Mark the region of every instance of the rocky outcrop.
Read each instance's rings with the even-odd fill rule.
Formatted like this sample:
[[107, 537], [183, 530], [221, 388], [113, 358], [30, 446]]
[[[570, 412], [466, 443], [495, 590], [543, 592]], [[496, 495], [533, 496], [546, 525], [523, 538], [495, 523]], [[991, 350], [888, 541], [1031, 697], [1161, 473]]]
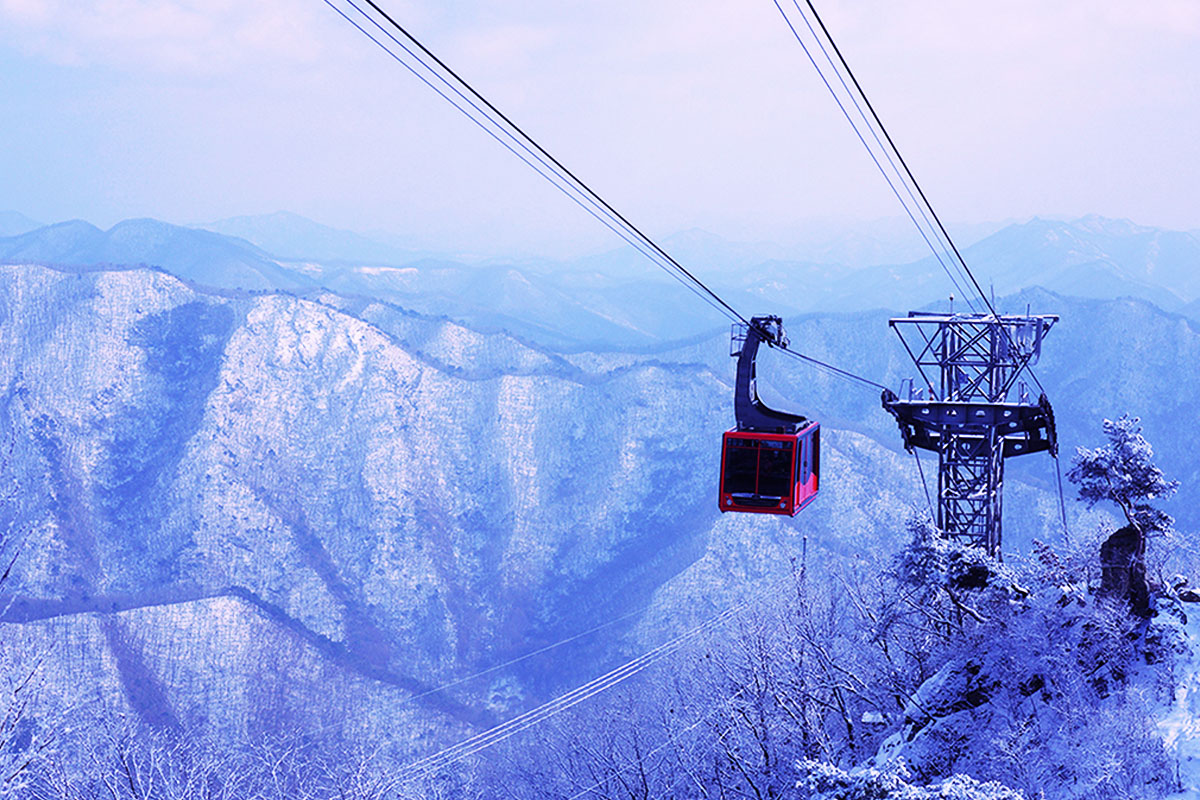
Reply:
[[1100, 546], [1100, 561], [1102, 568], [1102, 577], [1098, 595], [1113, 598], [1128, 604], [1133, 614], [1145, 618], [1150, 616], [1150, 594], [1147, 582], [1144, 555], [1143, 534], [1133, 525], [1127, 525], [1112, 533]]

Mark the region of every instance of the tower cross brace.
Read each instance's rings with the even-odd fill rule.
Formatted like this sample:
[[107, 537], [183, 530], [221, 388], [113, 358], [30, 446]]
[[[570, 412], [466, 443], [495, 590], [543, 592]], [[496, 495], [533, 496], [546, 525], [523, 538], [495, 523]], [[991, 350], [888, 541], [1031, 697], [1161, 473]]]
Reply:
[[907, 450], [922, 449], [938, 454], [937, 525], [944, 535], [999, 556], [1001, 547], [1004, 460], [1009, 457], [1043, 451], [1058, 452], [1053, 410], [1044, 394], [1032, 401], [1021, 375], [1039, 359], [1043, 338], [1058, 319], [1056, 315], [996, 316], [985, 314], [910, 312], [909, 316], [889, 320], [916, 367], [919, 377], [904, 380], [900, 397], [885, 389], [882, 399], [884, 407], [896, 418]]

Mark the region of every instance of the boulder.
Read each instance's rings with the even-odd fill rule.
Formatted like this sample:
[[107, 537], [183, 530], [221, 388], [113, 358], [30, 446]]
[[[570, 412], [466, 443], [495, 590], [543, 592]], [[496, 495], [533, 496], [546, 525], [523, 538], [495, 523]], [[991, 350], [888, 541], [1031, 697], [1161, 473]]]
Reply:
[[1127, 602], [1132, 612], [1141, 617], [1150, 617], [1150, 603], [1144, 559], [1141, 546], [1142, 534], [1135, 526], [1127, 525], [1117, 530], [1105, 540], [1100, 549], [1102, 572], [1101, 586], [1098, 592], [1100, 596], [1120, 599]]

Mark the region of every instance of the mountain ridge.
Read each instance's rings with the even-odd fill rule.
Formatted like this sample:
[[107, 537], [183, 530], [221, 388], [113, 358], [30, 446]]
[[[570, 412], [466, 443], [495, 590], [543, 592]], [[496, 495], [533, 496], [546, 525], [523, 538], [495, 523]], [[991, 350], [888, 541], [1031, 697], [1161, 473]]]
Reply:
[[[132, 220], [102, 231], [81, 221], [62, 223], [15, 237], [0, 238], [0, 260], [79, 264], [153, 264], [200, 284], [229, 288], [311, 290], [323, 288], [343, 296], [359, 296], [512, 334], [561, 349], [643, 345], [706, 334], [724, 324], [720, 314], [697, 302], [691, 292], [629, 250], [618, 250], [567, 264], [466, 264], [422, 257], [404, 267], [350, 262], [288, 262], [244, 240], [149, 220]], [[1069, 296], [1108, 298], [1131, 296], [1146, 298], [1162, 308], [1195, 316], [1200, 296], [1200, 240], [1189, 233], [1170, 231], [1092, 215], [1069, 221], [1038, 218], [1008, 226], [967, 247], [964, 254], [986, 290], [1002, 296], [1035, 285]], [[732, 271], [714, 267], [699, 274], [734, 307], [781, 314], [927, 307], [932, 298], [957, 294], [960, 308], [967, 307], [965, 274], [954, 289], [936, 258], [858, 269], [786, 258], [780, 247], [729, 243], [696, 228], [668, 238], [698, 262], [737, 264]], [[283, 213], [264, 218], [285, 220], [272, 235], [284, 238], [292, 224], [356, 236]]]
[[145, 264], [158, 267], [192, 281], [224, 288], [259, 289], [310, 285], [299, 274], [282, 268], [265, 253], [248, 242], [205, 231], [195, 231], [148, 218], [121, 221], [105, 231], [82, 220], [53, 224], [18, 236], [0, 238], [0, 260], [7, 263], [30, 262], [85, 266]]
[[270, 214], [231, 217], [206, 223], [195, 223], [187, 226], [246, 240], [278, 260], [289, 261], [315, 260], [338, 263], [359, 262], [400, 265], [432, 255], [417, 248], [398, 246], [378, 241], [362, 234], [325, 225], [291, 212], [278, 211]]

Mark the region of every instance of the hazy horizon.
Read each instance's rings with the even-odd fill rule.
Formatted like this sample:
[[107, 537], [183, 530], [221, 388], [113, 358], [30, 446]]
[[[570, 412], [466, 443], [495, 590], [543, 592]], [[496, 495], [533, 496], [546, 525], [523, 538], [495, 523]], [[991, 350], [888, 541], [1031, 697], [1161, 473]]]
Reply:
[[[420, 257], [448, 258], [479, 262], [533, 261], [571, 262], [631, 249], [614, 236], [597, 241], [582, 236], [578, 247], [566, 242], [552, 252], [499, 249], [462, 250], [430, 237], [423, 242], [415, 231], [344, 228], [285, 209], [254, 214], [236, 215], [204, 220], [177, 220], [151, 214], [114, 219], [90, 219], [79, 217], [56, 219], [36, 219], [20, 209], [0, 207], [0, 215], [16, 215], [30, 222], [29, 230], [80, 220], [105, 232], [126, 221], [148, 219], [183, 227], [216, 230], [225, 223], [242, 222], [252, 223], [278, 217], [290, 217], [343, 233], [353, 234], [375, 243], [406, 247]], [[929, 255], [928, 247], [919, 237], [911, 221], [905, 217], [893, 216], [870, 219], [825, 219], [814, 217], [798, 220], [794, 229], [778, 239], [727, 236], [699, 226], [663, 232], [658, 237], [665, 243], [695, 235], [712, 236], [731, 246], [788, 249], [799, 251], [788, 258], [806, 259], [805, 250], [833, 244], [850, 237], [871, 237], [902, 260], [918, 260]], [[1138, 227], [1165, 230], [1181, 230], [1136, 219], [1116, 218], [1090, 213], [1081, 215], [1059, 214], [1040, 214], [1002, 220], [948, 221], [948, 227], [959, 247], [968, 247], [1009, 226], [1026, 224], [1037, 219], [1070, 223], [1094, 217], [1130, 223]], [[22, 234], [18, 233], [0, 234], [0, 238]], [[1194, 229], [1181, 231], [1195, 234]]]
[[[613, 236], [486, 137], [321, 3], [200, 4], [176, 0], [65, 4], [58, 0], [0, 0], [0, 68], [12, 77], [0, 90], [14, 123], [0, 132], [0, 205], [43, 220], [82, 218], [103, 226], [144, 215], [185, 225], [287, 209], [336, 228], [417, 234], [441, 250], [560, 256], [611, 249]], [[385, 6], [632, 220], [657, 237], [698, 227], [734, 241], [784, 241], [806, 219], [875, 220], [898, 216], [900, 209], [769, 1], [732, 8], [716, 2], [569, 7], [540, 0], [500, 9], [472, 2], [437, 7], [408, 1]], [[1077, 0], [1050, 7], [1033, 3], [994, 9], [908, 0], [897, 4], [829, 2], [820, 6], [827, 22], [941, 215], [948, 220], [984, 221], [1079, 217], [1089, 213], [1181, 230], [1200, 229], [1200, 154], [1194, 144], [1200, 76], [1200, 6], [1175, 2], [1100, 8]]]

